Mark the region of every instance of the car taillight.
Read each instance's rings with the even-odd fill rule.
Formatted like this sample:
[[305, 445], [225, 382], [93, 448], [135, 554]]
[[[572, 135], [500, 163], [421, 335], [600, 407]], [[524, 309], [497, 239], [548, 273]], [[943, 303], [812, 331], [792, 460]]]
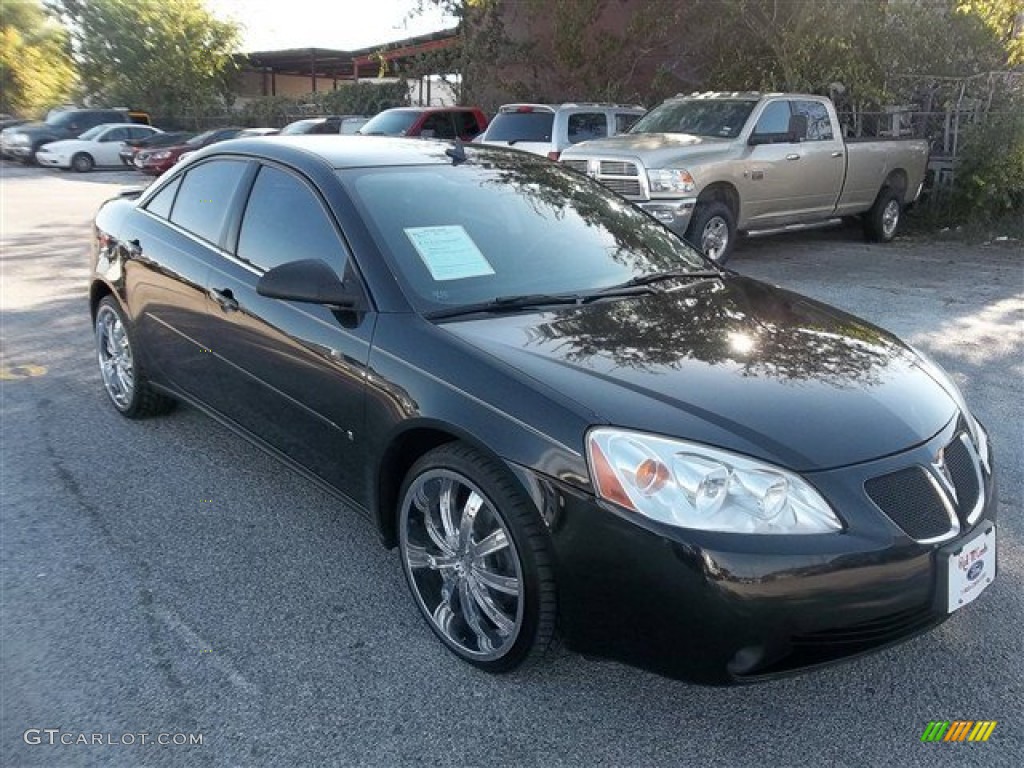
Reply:
[[516, 112], [521, 113], [531, 113], [535, 110], [531, 107], [527, 106], [521, 106], [516, 109]]
[[560, 156], [560, 151], [552, 151], [547, 153], [547, 158], [552, 161], [558, 161]]

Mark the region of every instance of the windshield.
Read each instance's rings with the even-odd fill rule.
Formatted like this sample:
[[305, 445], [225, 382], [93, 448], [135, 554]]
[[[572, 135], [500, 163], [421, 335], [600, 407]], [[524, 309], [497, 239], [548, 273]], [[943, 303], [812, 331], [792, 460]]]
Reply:
[[634, 279], [669, 270], [704, 271], [709, 265], [693, 249], [646, 214], [591, 179], [535, 157], [512, 151], [465, 147], [470, 161], [460, 164], [352, 169], [339, 171], [339, 176], [414, 307], [426, 313], [523, 294], [581, 294], [620, 285]]
[[554, 113], [549, 111], [529, 111], [517, 112], [501, 112], [495, 117], [486, 130], [485, 141], [510, 141], [547, 142], [551, 141], [554, 118]]
[[700, 136], [716, 137], [732, 139], [738, 136], [757, 102], [749, 100], [703, 99], [684, 99], [664, 102], [639, 120], [629, 132], [633, 134], [644, 133], [682, 133]]
[[370, 135], [383, 135], [396, 136], [403, 135], [416, 121], [420, 113], [413, 110], [384, 111], [374, 117], [359, 129], [359, 134]]
[[106, 130], [107, 126], [105, 125], [100, 125], [92, 128], [79, 135], [77, 139], [86, 140], [93, 140]]

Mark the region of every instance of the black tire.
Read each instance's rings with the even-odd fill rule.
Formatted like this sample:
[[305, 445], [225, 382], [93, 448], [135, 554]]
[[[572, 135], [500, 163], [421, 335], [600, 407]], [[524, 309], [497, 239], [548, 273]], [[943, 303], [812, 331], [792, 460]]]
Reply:
[[884, 187], [880, 192], [873, 205], [862, 217], [862, 222], [865, 238], [870, 242], [890, 242], [895, 236], [902, 218], [902, 206], [899, 196], [896, 191], [889, 187]]
[[140, 365], [133, 331], [119, 304], [113, 297], [108, 295], [101, 300], [97, 308], [94, 333], [101, 376], [107, 396], [117, 411], [127, 418], [137, 419], [165, 414], [174, 408], [175, 401], [153, 389]]
[[[540, 658], [555, 644], [557, 605], [553, 560], [548, 535], [539, 514], [501, 465], [464, 443], [453, 442], [428, 452], [411, 467], [402, 485], [397, 512], [400, 559], [413, 600], [435, 635], [459, 658], [489, 673], [504, 673]], [[479, 495], [466, 528], [465, 516], [474, 505], [473, 493]], [[446, 505], [449, 513], [447, 522], [442, 510]], [[455, 537], [445, 534], [454, 527]]]
[[95, 162], [92, 156], [85, 152], [79, 152], [74, 155], [71, 160], [71, 167], [75, 172], [83, 173], [91, 171], [95, 167]]
[[21, 161], [23, 165], [28, 166], [38, 165], [35, 157], [36, 153], [43, 145], [41, 144], [37, 144], [32, 146], [28, 155], [24, 158]]
[[706, 256], [720, 266], [725, 264], [731, 256], [737, 237], [735, 215], [729, 206], [717, 199], [698, 203], [686, 233], [686, 239]]

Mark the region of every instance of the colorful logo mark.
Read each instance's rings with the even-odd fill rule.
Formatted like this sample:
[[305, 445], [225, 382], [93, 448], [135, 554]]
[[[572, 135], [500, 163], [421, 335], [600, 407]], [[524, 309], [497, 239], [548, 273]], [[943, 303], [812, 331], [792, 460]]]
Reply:
[[977, 742], [988, 741], [998, 721], [930, 721], [919, 739], [923, 742], [952, 741], [960, 742], [967, 741]]

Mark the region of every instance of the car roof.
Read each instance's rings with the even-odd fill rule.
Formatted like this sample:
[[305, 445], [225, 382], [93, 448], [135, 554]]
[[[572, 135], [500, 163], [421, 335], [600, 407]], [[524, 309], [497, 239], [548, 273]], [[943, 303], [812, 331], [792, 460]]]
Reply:
[[499, 112], [514, 112], [520, 109], [531, 109], [535, 111], [549, 111], [553, 113], [557, 111], [604, 109], [610, 109], [645, 112], [646, 108], [641, 105], [631, 104], [588, 102], [570, 102], [557, 104], [527, 103], [513, 103], [505, 104], [499, 107]]
[[[443, 153], [454, 145], [452, 141], [376, 136], [323, 134], [319, 135], [297, 135], [234, 139], [215, 144], [203, 151], [205, 157], [228, 154], [239, 154], [279, 161], [300, 168], [311, 162], [325, 163], [334, 169], [389, 166], [439, 165], [452, 164], [452, 159]], [[495, 149], [467, 143], [465, 147], [467, 151], [495, 151]]]
[[407, 107], [397, 107], [384, 110], [381, 112], [414, 112], [418, 113], [429, 112], [447, 112], [451, 111], [470, 112], [475, 112], [479, 108], [470, 106], [429, 106], [417, 107], [409, 106]]

